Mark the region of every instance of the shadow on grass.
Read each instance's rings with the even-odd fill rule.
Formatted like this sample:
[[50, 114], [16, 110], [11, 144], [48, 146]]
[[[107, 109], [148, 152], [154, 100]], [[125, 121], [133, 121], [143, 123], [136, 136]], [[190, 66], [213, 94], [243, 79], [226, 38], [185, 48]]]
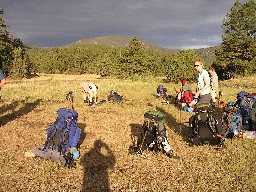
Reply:
[[10, 104], [5, 104], [0, 107], [1, 114], [3, 114], [7, 111], [9, 110], [14, 111], [17, 107], [21, 101], [16, 100], [14, 101]]
[[189, 138], [190, 133], [190, 129], [189, 124], [185, 125], [184, 123], [181, 123], [181, 116], [183, 111], [182, 111], [179, 109], [180, 116], [178, 120], [169, 113], [164, 110], [164, 109], [160, 107], [156, 107], [156, 111], [157, 110], [161, 112], [165, 115], [165, 119], [168, 126], [169, 127], [173, 127], [175, 132], [181, 135], [183, 139], [185, 142], [189, 142], [188, 138]]
[[[30, 112], [38, 106], [42, 100], [43, 99], [37, 99], [36, 101], [32, 102], [26, 102], [26, 100], [20, 101], [13, 101], [11, 104], [1, 107], [1, 112], [3, 107], [3, 111], [12, 110], [14, 111], [10, 114], [5, 115], [1, 117], [1, 122], [2, 126], [18, 118], [19, 118], [24, 115]], [[15, 111], [15, 108], [21, 103], [24, 105], [21, 108]]]
[[79, 149], [81, 144], [82, 144], [86, 137], [86, 133], [84, 132], [86, 125], [87, 124], [77, 123], [77, 127], [81, 129], [82, 130], [81, 133], [80, 138], [78, 143], [78, 147]]
[[131, 139], [132, 143], [129, 148], [129, 153], [134, 147], [138, 147], [137, 146], [138, 139], [143, 132], [142, 124], [132, 124], [134, 123], [130, 124], [131, 130]]
[[94, 147], [88, 152], [84, 154], [80, 162], [84, 167], [83, 187], [82, 191], [88, 191], [99, 192], [103, 191], [106, 192], [111, 191], [110, 189], [109, 182], [108, 169], [110, 169], [114, 167], [116, 160], [114, 155], [110, 149], [109, 148], [107, 144], [100, 140], [96, 140], [94, 143]]

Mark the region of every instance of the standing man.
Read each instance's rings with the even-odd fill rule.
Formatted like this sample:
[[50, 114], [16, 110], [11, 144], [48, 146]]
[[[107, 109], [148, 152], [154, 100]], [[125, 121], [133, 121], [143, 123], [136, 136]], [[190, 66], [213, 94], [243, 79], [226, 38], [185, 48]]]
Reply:
[[215, 73], [215, 69], [214, 67], [210, 67], [209, 72], [211, 76], [210, 80], [211, 80], [210, 86], [211, 88], [210, 92], [212, 101], [213, 104], [217, 103], [216, 102], [216, 98], [218, 98], [218, 94], [217, 96], [218, 90], [218, 76], [216, 72]]
[[2, 87], [6, 82], [5, 78], [1, 69], [0, 70], [0, 101], [2, 96], [1, 93], [1, 89]]
[[197, 91], [194, 96], [194, 98], [198, 98], [198, 103], [210, 103], [211, 99], [210, 90], [210, 78], [209, 74], [204, 68], [204, 61], [199, 59], [200, 60], [195, 61], [194, 67], [197, 72], [199, 73], [197, 87]]

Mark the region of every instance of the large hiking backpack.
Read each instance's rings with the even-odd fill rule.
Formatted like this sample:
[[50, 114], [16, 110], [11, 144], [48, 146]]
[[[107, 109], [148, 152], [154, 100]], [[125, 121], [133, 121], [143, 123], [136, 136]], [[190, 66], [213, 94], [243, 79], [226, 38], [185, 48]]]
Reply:
[[231, 107], [228, 107], [223, 109], [222, 121], [222, 125], [225, 132], [226, 137], [229, 138], [233, 138], [234, 136], [238, 137], [241, 135], [243, 127], [242, 128], [243, 123], [242, 120], [242, 116], [239, 110], [235, 108]]
[[243, 102], [244, 98], [245, 100], [246, 98], [249, 94], [249, 93], [245, 91], [242, 91], [238, 93], [237, 96], [237, 100], [239, 103]]
[[47, 130], [47, 139], [44, 146], [40, 150], [45, 151], [50, 150], [57, 151], [63, 156], [66, 158], [68, 164], [79, 157], [79, 153], [77, 150], [75, 155], [73, 152], [72, 154], [70, 150], [74, 148], [79, 149], [78, 145], [81, 133], [81, 129], [77, 127], [77, 124], [78, 114], [75, 110], [63, 108], [60, 108], [57, 112], [58, 116], [55, 122], [51, 125], [49, 127]]
[[249, 116], [250, 110], [252, 107], [256, 102], [256, 94], [252, 93], [253, 94], [249, 94], [249, 93], [245, 91], [242, 91], [238, 93], [237, 96], [236, 106], [239, 107], [241, 115], [242, 115], [243, 123], [243, 125], [248, 125], [249, 123]]
[[249, 131], [256, 131], [256, 103], [255, 103], [250, 110], [249, 117]]
[[223, 141], [218, 136], [217, 138], [217, 134], [221, 135], [223, 134], [223, 130], [221, 125], [221, 121], [219, 117], [218, 116], [217, 111], [214, 106], [207, 104], [202, 104], [198, 104], [197, 105], [194, 110], [195, 114], [189, 119], [189, 122], [191, 129], [190, 141], [194, 144], [198, 145], [205, 144], [222, 144]]
[[166, 97], [167, 93], [167, 89], [162, 86], [164, 85], [159, 85], [157, 89], [157, 95], [158, 97], [162, 97], [162, 98]]
[[172, 149], [169, 144], [169, 142], [167, 136], [166, 124], [164, 114], [158, 111], [149, 111], [144, 114], [143, 132], [138, 140], [138, 146], [140, 151], [147, 149], [159, 151], [161, 151], [165, 153], [169, 156], [173, 155], [172, 154]]
[[249, 106], [252, 107], [254, 105], [256, 105], [256, 93], [252, 93], [247, 96], [249, 100]]
[[108, 101], [114, 103], [121, 103], [123, 100], [123, 96], [119, 95], [118, 93], [113, 91], [114, 90], [111, 90], [109, 96], [108, 97]]

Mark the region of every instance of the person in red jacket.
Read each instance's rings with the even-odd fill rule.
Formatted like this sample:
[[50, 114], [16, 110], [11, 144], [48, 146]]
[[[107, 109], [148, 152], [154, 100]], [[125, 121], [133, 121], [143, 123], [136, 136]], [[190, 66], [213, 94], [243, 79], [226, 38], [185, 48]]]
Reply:
[[2, 70], [0, 70], [0, 101], [2, 96], [1, 94], [1, 90], [2, 86], [6, 83], [6, 80], [3, 74]]

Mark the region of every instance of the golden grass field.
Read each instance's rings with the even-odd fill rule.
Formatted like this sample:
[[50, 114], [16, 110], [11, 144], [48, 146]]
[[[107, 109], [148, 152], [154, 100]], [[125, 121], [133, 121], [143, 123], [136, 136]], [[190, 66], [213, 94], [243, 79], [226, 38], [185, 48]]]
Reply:
[[[0, 118], [3, 124], [0, 128], [0, 191], [123, 191], [127, 192], [146, 191], [185, 191], [256, 191], [256, 139], [240, 139], [226, 140], [226, 148], [219, 149], [214, 146], [189, 146], [186, 141], [189, 129], [188, 118], [193, 114], [182, 111], [180, 120], [180, 111], [172, 104], [162, 104], [160, 100], [155, 97], [157, 85], [162, 84], [168, 89], [168, 94], [174, 95], [174, 87], [178, 87], [178, 84], [162, 83], [160, 79], [150, 79], [146, 81], [134, 81], [111, 79], [102, 79], [95, 75], [51, 75], [41, 74], [40, 77], [18, 81], [9, 80], [2, 90], [3, 99], [0, 103], [1, 113]], [[23, 155], [33, 147], [40, 147], [44, 144], [46, 137], [46, 128], [55, 121], [57, 116], [56, 111], [62, 107], [68, 107], [65, 97], [69, 91], [73, 91], [75, 99], [74, 106], [79, 115], [78, 122], [84, 133], [80, 150], [81, 156], [77, 163], [76, 168], [69, 169], [56, 162], [49, 161], [38, 158], [28, 158]], [[161, 110], [166, 116], [169, 141], [174, 150], [174, 158], [170, 158], [160, 153], [146, 152], [142, 155], [130, 154], [129, 149], [140, 130], [143, 122], [143, 114], [147, 111], [153, 109]], [[110, 90], [113, 90], [124, 96], [124, 102], [120, 104], [105, 103], [96, 107], [90, 107], [83, 103], [82, 95], [78, 84], [88, 79], [95, 83], [99, 88], [99, 100], [106, 100]], [[237, 79], [219, 82], [224, 93], [222, 101], [235, 101], [238, 91], [256, 92], [255, 80], [256, 76], [247, 78]], [[106, 147], [97, 153], [99, 143]]]

